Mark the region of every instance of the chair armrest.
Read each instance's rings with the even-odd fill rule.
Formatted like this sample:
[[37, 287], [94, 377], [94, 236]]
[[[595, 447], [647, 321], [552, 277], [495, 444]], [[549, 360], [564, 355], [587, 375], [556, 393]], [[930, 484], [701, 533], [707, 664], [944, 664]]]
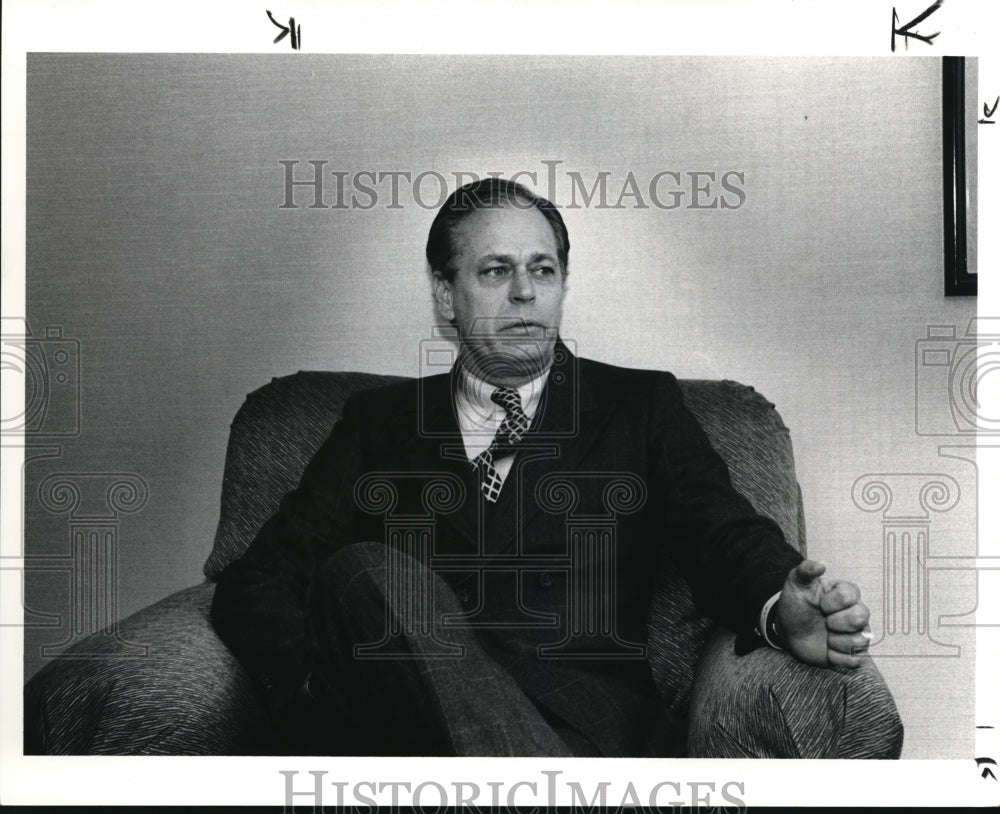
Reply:
[[735, 634], [719, 628], [713, 635], [700, 658], [692, 693], [688, 722], [688, 752], [690, 757], [733, 758], [835, 758], [894, 759], [900, 757], [904, 730], [896, 706], [883, 678], [870, 658], [859, 669], [812, 667], [783, 652], [764, 647], [743, 656], [734, 655]]
[[266, 740], [270, 732], [262, 705], [248, 677], [212, 629], [208, 614], [215, 585], [208, 582], [174, 594], [118, 623], [116, 636], [112, 628], [90, 637], [64, 656], [48, 663], [25, 685], [25, 754], [105, 754], [128, 755], [151, 754], [206, 755], [267, 753]]

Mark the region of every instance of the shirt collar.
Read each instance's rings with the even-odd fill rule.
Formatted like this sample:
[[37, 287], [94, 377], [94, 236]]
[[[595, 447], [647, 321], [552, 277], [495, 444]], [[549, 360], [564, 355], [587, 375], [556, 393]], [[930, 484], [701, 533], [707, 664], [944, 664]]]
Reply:
[[[505, 414], [503, 408], [492, 401], [491, 396], [498, 387], [476, 376], [460, 365], [457, 372], [456, 410], [462, 431], [487, 430], [491, 438], [499, 422]], [[533, 379], [515, 388], [520, 395], [523, 411], [529, 420], [533, 418], [541, 398], [551, 366]]]

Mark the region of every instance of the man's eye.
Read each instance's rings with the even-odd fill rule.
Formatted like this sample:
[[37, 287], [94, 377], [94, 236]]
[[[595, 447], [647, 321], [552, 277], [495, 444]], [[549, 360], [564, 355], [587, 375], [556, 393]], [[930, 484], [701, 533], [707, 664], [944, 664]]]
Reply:
[[533, 270], [534, 273], [541, 276], [550, 276], [556, 273], [554, 268], [549, 266], [541, 266], [543, 267], [538, 267]]
[[483, 274], [490, 276], [500, 276], [505, 275], [508, 271], [506, 267], [502, 266], [494, 266], [483, 270]]

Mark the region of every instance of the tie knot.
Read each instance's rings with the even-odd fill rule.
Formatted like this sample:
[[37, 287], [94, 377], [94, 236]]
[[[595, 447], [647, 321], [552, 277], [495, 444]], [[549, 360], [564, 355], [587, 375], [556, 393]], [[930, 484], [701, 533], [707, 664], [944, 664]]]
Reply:
[[520, 395], [516, 389], [508, 387], [498, 387], [491, 396], [492, 400], [506, 411], [506, 415], [498, 429], [491, 448], [496, 449], [518, 444], [528, 429], [529, 421], [522, 407]]
[[491, 394], [491, 400], [503, 408], [509, 414], [516, 414], [522, 411], [522, 407], [520, 395], [516, 389], [508, 387], [499, 387]]

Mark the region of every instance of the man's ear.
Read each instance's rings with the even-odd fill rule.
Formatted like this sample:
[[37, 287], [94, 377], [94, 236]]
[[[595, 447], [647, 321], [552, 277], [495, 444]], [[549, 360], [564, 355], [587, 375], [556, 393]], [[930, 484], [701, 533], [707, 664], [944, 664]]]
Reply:
[[454, 319], [454, 311], [452, 291], [452, 283], [447, 280], [441, 272], [433, 270], [432, 275], [433, 295], [439, 311], [442, 317], [446, 320], [450, 322]]

